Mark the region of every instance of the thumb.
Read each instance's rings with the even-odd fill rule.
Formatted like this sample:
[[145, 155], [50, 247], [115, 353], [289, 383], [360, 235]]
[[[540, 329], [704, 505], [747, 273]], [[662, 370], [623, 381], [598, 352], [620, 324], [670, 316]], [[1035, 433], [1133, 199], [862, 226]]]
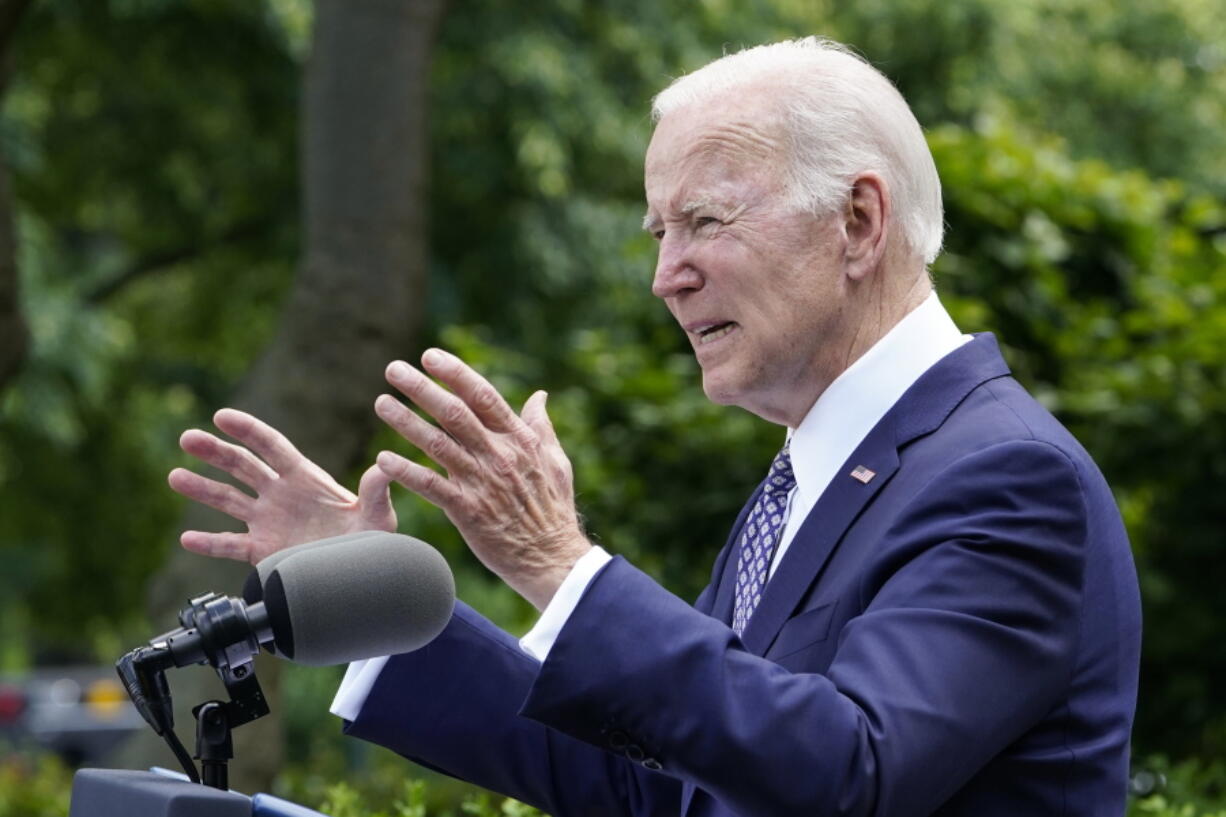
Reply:
[[525, 402], [521, 415], [522, 420], [533, 429], [543, 439], [556, 440], [556, 434], [546, 409], [548, 394], [545, 390], [538, 390]]
[[389, 486], [392, 479], [376, 464], [369, 467], [363, 474], [359, 482], [358, 497], [363, 522], [371, 525], [375, 528], [392, 532], [396, 526], [396, 516], [391, 504]]

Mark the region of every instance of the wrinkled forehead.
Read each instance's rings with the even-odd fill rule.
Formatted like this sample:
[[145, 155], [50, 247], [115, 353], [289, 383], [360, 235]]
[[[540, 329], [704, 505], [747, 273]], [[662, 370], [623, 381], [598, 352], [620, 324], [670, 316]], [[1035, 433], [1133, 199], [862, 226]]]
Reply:
[[776, 104], [745, 93], [723, 95], [713, 100], [692, 104], [671, 112], [660, 120], [652, 137], [645, 159], [645, 181], [649, 191], [654, 185], [671, 178], [696, 173], [727, 173], [735, 171], [760, 172], [780, 167], [787, 152], [781, 115]]

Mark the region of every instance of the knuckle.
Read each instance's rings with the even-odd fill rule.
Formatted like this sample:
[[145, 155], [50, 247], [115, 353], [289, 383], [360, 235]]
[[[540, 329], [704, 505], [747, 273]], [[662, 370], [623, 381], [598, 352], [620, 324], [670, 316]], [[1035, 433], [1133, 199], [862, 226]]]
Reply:
[[483, 411], [487, 411], [492, 410], [497, 407], [500, 402], [500, 396], [496, 390], [492, 386], [487, 383], [479, 387], [473, 395], [473, 404], [476, 409]]
[[526, 449], [531, 450], [536, 450], [540, 443], [540, 437], [531, 427], [524, 425], [517, 428], [514, 433], [514, 437], [517, 443]]
[[465, 493], [459, 493], [454, 496], [450, 497], [448, 510], [451, 515], [470, 524], [476, 521], [479, 517], [477, 510], [477, 505], [469, 495]]
[[388, 422], [401, 435], [411, 439], [414, 434], [419, 432], [420, 418], [410, 409], [402, 404], [397, 403], [395, 407], [391, 409], [388, 415]]
[[409, 480], [413, 474], [412, 464], [406, 459], [402, 458], [398, 458], [394, 465], [395, 474], [398, 479]]
[[411, 396], [419, 394], [423, 392], [427, 382], [424, 377], [410, 377], [406, 378], [399, 378], [396, 382], [396, 386], [403, 392]]
[[441, 480], [438, 474], [432, 470], [425, 468], [420, 474], [418, 481], [418, 487], [421, 492], [427, 494], [435, 494], [439, 489]]
[[463, 421], [467, 412], [466, 407], [459, 400], [451, 400], [445, 407], [442, 412], [442, 419], [445, 423], [452, 424], [457, 424]]
[[445, 433], [436, 430], [431, 433], [426, 441], [425, 448], [426, 453], [434, 459], [438, 460], [446, 455], [451, 445], [451, 440]]
[[232, 471], [240, 469], [245, 463], [244, 457], [243, 459], [236, 449], [230, 448], [223, 450], [220, 463], [224, 469]]

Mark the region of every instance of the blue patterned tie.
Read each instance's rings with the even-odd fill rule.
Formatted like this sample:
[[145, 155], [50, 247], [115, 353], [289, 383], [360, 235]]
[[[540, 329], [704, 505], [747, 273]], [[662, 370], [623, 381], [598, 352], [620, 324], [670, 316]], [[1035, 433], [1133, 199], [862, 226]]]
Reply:
[[759, 604], [768, 578], [771, 560], [783, 529], [789, 493], [796, 484], [787, 444], [773, 461], [762, 491], [745, 521], [740, 538], [732, 628], [740, 636]]

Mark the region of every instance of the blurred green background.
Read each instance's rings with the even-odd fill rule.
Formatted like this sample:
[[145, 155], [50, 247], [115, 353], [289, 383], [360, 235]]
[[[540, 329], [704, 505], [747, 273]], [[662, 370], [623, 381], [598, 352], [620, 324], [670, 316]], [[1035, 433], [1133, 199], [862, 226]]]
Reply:
[[[592, 534], [685, 597], [695, 596], [737, 510], [779, 442], [780, 429], [704, 400], [689, 345], [649, 290], [655, 248], [639, 227], [650, 97], [674, 77], [741, 46], [816, 32], [851, 44], [897, 83], [926, 129], [945, 187], [948, 245], [932, 271], [945, 304], [965, 331], [995, 331], [1017, 376], [1081, 438], [1107, 475], [1127, 520], [1141, 578], [1146, 627], [1135, 738], [1136, 814], [1226, 814], [1226, 638], [1222, 638], [1226, 446], [1226, 6], [1219, 0], [548, 0], [422, 0], [2, 0], [0, 50], [5, 68], [0, 149], [0, 673], [11, 680], [59, 663], [102, 666], [170, 625], [185, 599], [204, 590], [236, 593], [243, 570], [179, 551], [178, 531], [225, 523], [180, 501], [165, 485], [183, 428], [208, 426], [213, 409], [236, 404], [264, 415], [349, 486], [380, 447], [407, 448], [372, 422], [383, 364], [439, 343], [488, 373], [514, 403], [545, 387], [556, 427], [575, 465], [579, 504]], [[383, 752], [343, 742], [327, 709], [339, 672], [270, 665], [260, 671], [277, 714], [258, 725], [258, 757], [237, 750], [244, 782], [347, 814], [526, 814], [522, 808], [433, 776]], [[399, 491], [400, 528], [436, 544], [454, 564], [462, 598], [517, 633], [531, 625], [531, 610], [476, 564], [439, 512]], [[0, 817], [65, 814], [68, 766], [18, 738], [0, 747]], [[209, 678], [170, 680], [182, 700]]]

